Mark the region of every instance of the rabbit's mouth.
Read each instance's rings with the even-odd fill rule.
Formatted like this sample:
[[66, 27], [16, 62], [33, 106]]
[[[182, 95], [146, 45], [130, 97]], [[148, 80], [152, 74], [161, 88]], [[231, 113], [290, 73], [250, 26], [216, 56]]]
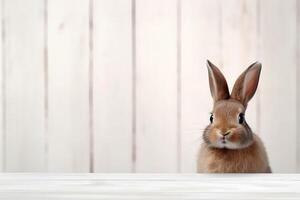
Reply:
[[224, 135], [221, 139], [221, 143], [224, 144], [228, 143], [227, 142], [227, 139]]
[[248, 142], [244, 143], [237, 142], [233, 142], [228, 138], [220, 138], [218, 142], [213, 145], [215, 148], [224, 149], [229, 149], [233, 150], [245, 148], [252, 144], [253, 143], [249, 140]]
[[221, 148], [225, 148], [225, 149], [229, 148], [230, 144], [229, 143], [226, 139], [223, 139], [221, 142]]
[[216, 142], [216, 147], [222, 149], [239, 149], [240, 143], [236, 142], [232, 142], [230, 139], [230, 137], [221, 137], [220, 139], [219, 137], [217, 144]]

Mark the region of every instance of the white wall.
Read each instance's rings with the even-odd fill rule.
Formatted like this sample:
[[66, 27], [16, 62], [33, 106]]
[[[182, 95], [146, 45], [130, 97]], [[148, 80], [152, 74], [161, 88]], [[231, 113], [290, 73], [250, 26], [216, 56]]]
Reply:
[[247, 119], [253, 130], [262, 137], [267, 149], [274, 172], [300, 172], [300, 141], [299, 128], [300, 116], [299, 85], [300, 75], [299, 64], [300, 0], [128, 0], [0, 0], [0, 32], [1, 36], [0, 51], [0, 169], [5, 172], [30, 172], [34, 171], [69, 172], [196, 172], [196, 153], [201, 141], [202, 130], [207, 125], [212, 102], [209, 91], [205, 60], [209, 59], [219, 66], [226, 76], [231, 87], [238, 75], [249, 65], [258, 59], [263, 65], [262, 75], [258, 91], [248, 108]]

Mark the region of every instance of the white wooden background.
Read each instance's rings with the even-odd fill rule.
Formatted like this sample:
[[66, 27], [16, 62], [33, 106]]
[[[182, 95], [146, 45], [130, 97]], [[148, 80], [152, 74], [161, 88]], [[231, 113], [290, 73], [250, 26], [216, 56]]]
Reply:
[[209, 59], [221, 68], [232, 87], [233, 82], [246, 67], [258, 59], [264, 65], [258, 91], [248, 108], [247, 119], [252, 128], [265, 142], [274, 172], [300, 172], [300, 135], [299, 131], [300, 113], [300, 50], [300, 0], [35, 0], [0, 0], [0, 27], [1, 31], [0, 54], [0, 170], [6, 172], [196, 172], [196, 153], [201, 141], [202, 130], [207, 124], [212, 103], [209, 91], [205, 60]]

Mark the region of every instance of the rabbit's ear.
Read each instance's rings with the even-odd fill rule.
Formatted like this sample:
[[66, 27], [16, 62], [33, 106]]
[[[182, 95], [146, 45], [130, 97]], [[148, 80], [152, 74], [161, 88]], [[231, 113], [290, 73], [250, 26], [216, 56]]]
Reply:
[[261, 63], [257, 62], [255, 62], [246, 69], [239, 77], [236, 81], [233, 88], [231, 95], [231, 98], [235, 99], [239, 101], [240, 101], [246, 108], [247, 104], [254, 95], [256, 91], [258, 85], [261, 69]]
[[215, 102], [219, 100], [226, 99], [228, 99], [230, 96], [227, 83], [225, 78], [219, 69], [213, 64], [208, 60], [207, 61], [207, 65], [209, 78], [209, 82], [211, 94]]

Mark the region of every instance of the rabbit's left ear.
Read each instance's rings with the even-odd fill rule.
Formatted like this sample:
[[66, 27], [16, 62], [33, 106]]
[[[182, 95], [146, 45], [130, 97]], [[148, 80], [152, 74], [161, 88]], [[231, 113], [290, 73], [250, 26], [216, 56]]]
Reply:
[[218, 68], [208, 60], [207, 61], [207, 65], [209, 78], [209, 82], [211, 94], [213, 98], [214, 102], [216, 102], [220, 100], [228, 99], [230, 96], [227, 83], [225, 78], [224, 76]]
[[247, 104], [254, 95], [256, 91], [258, 85], [261, 69], [261, 63], [257, 62], [255, 62], [246, 69], [239, 77], [236, 81], [235, 83], [230, 97], [239, 101], [247, 108]]

